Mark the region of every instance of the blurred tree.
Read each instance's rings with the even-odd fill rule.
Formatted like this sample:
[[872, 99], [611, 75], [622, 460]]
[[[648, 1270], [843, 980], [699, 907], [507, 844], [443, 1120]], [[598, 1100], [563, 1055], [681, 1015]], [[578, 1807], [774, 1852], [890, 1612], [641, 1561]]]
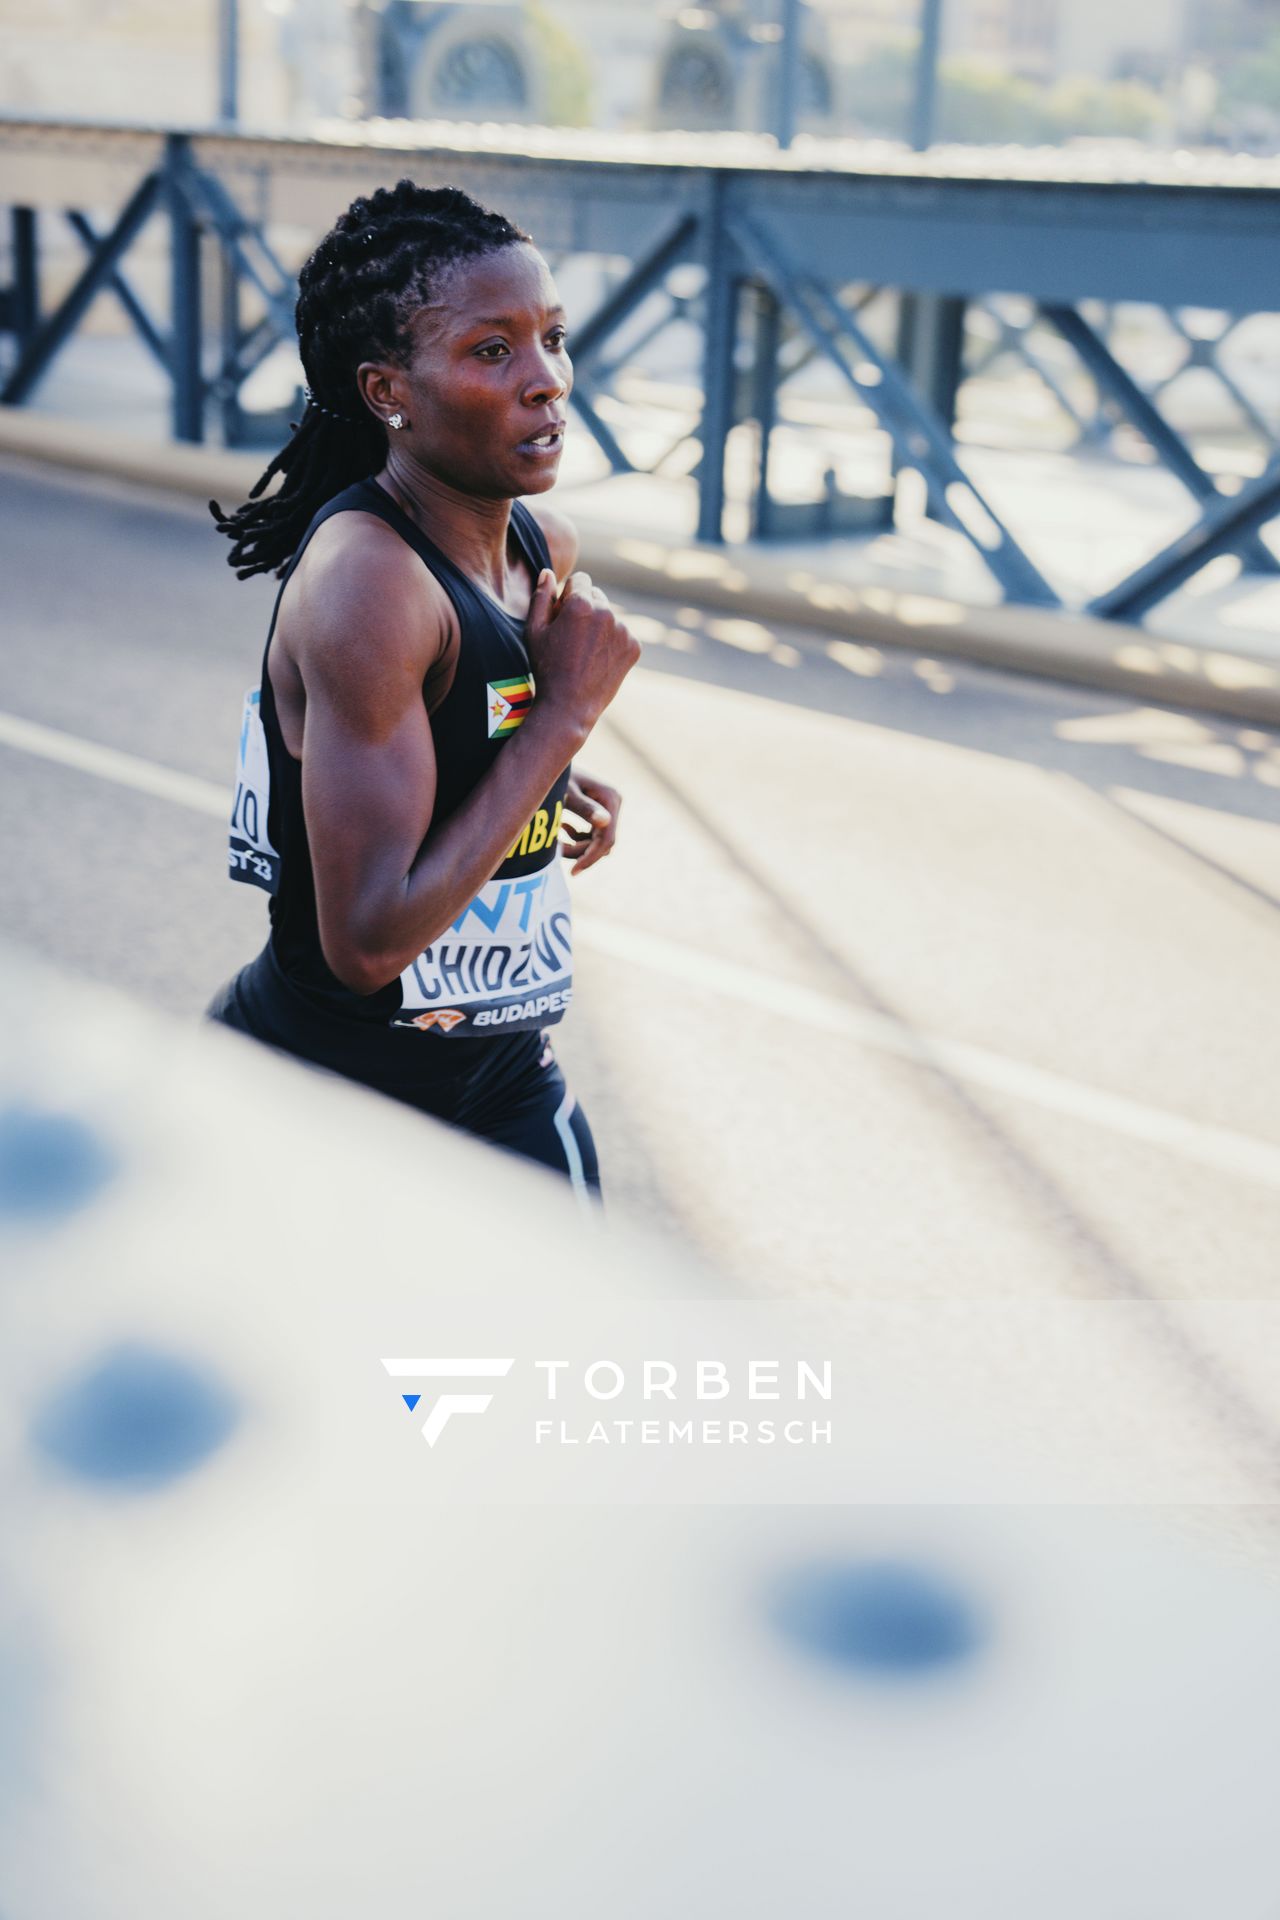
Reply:
[[1151, 86], [1134, 79], [1104, 82], [1087, 75], [1073, 75], [1056, 83], [1049, 96], [1050, 110], [1059, 138], [1088, 135], [1148, 139], [1167, 130], [1171, 121], [1167, 104]]
[[568, 127], [583, 127], [593, 124], [592, 74], [589, 62], [577, 40], [539, 4], [528, 4], [524, 11], [530, 41], [536, 53], [544, 115], [547, 124]]
[[1058, 131], [1045, 90], [1033, 83], [983, 63], [953, 59], [940, 63], [937, 124], [939, 140], [959, 143], [1042, 144], [1058, 138]]
[[[1087, 75], [1071, 76], [1050, 89], [986, 63], [958, 58], [943, 59], [939, 68], [937, 136], [942, 142], [1048, 144], [1079, 136], [1151, 137], [1168, 127], [1168, 108], [1153, 88], [1138, 81], [1103, 81]], [[896, 138], [901, 137], [907, 124], [914, 77], [915, 47], [906, 40], [882, 46], [846, 74], [845, 100], [856, 131]]]

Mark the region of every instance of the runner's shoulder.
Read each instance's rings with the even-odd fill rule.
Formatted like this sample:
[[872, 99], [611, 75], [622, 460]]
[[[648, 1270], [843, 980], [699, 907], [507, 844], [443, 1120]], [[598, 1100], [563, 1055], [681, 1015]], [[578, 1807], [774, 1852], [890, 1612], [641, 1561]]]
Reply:
[[306, 680], [345, 680], [369, 676], [371, 669], [404, 674], [418, 687], [442, 655], [450, 636], [452, 607], [443, 588], [399, 534], [378, 516], [352, 510], [335, 515], [316, 530], [288, 586], [280, 614], [287, 625], [288, 649]]
[[559, 580], [563, 581], [577, 567], [579, 550], [579, 537], [573, 522], [563, 511], [545, 504], [539, 495], [525, 500], [524, 504], [542, 531], [548, 547], [553, 568]]

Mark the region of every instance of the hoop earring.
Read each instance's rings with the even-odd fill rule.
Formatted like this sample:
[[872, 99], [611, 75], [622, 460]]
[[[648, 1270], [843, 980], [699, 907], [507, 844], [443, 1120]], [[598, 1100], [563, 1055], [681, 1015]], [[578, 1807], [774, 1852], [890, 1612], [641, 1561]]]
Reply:
[[390, 428], [398, 430], [404, 428], [405, 422], [402, 414], [398, 411], [389, 416], [387, 423]]

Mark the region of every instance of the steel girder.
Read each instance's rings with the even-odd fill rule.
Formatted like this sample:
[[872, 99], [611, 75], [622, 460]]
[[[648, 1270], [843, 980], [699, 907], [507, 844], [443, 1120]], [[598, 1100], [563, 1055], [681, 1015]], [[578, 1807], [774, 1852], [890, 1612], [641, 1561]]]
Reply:
[[[171, 364], [169, 347], [158, 328], [120, 267], [116, 266], [107, 274], [106, 283], [119, 302], [138, 335], [161, 367], [168, 373]], [[68, 224], [84, 245], [92, 258], [103, 243], [103, 237], [96, 231], [88, 217], [79, 210], [68, 209], [66, 215]]]
[[111, 283], [119, 262], [161, 201], [163, 178], [160, 172], [150, 172], [137, 184], [109, 233], [97, 241], [90, 259], [56, 310], [43, 319], [28, 337], [11, 372], [0, 389], [0, 404], [16, 405], [25, 400], [78, 325], [100, 291]]
[[860, 401], [872, 411], [891, 438], [900, 464], [919, 470], [924, 479], [934, 516], [969, 540], [1009, 597], [1033, 604], [1058, 605], [1058, 597], [957, 461], [949, 433], [936, 413], [905, 378], [896, 364], [883, 355], [822, 280], [804, 272], [746, 215], [736, 215], [731, 227], [747, 265], [766, 282], [776, 300], [788, 307]]
[[1126, 578], [1091, 602], [1088, 611], [1101, 617], [1136, 620], [1195, 576], [1211, 560], [1238, 550], [1280, 513], [1280, 459], [1277, 455], [1263, 473], [1232, 497], [1218, 495], [1194, 525]]
[[[742, 136], [658, 136], [643, 152], [623, 138], [514, 132], [481, 145], [455, 127], [320, 139], [273, 138], [229, 129], [177, 132], [0, 119], [0, 140], [14, 208], [14, 275], [3, 312], [18, 351], [1, 397], [11, 405], [24, 399], [103, 289], [117, 294], [153, 353], [165, 352], [173, 384], [175, 433], [198, 438], [210, 390], [227, 404], [278, 339], [292, 339], [292, 286], [264, 239], [269, 219], [316, 228], [353, 194], [410, 171], [450, 179], [519, 218], [548, 250], [624, 257], [625, 278], [575, 336], [581, 416], [618, 471], [631, 461], [597, 402], [640, 338], [695, 308], [689, 294], [666, 287], [671, 267], [697, 260], [706, 276], [700, 304], [705, 338], [699, 530], [709, 541], [721, 538], [725, 444], [740, 408], [762, 425], [756, 526], [768, 527], [768, 441], [795, 338], [831, 363], [892, 436], [898, 459], [924, 473], [933, 511], [972, 541], [1010, 597], [1053, 602], [1047, 582], [963, 473], [936, 405], [930, 366], [913, 367], [915, 385], [874, 345], [838, 292], [856, 283], [960, 302], [999, 289], [1024, 295], [1061, 321], [1113, 407], [1120, 406], [1207, 510], [1198, 529], [1098, 603], [1101, 610], [1153, 600], [1192, 559], [1240, 544], [1253, 560], [1273, 564], [1257, 536], [1269, 495], [1251, 488], [1229, 501], [1077, 311], [1083, 297], [1248, 311], [1272, 305], [1271, 259], [1280, 207], [1280, 166], [1172, 168], [1154, 159], [1148, 179], [1088, 179], [1069, 154], [1001, 176], [982, 155], [949, 174], [934, 156], [866, 156], [851, 146], [814, 149], [803, 164]], [[58, 311], [39, 320], [34, 289], [35, 209], [67, 209], [91, 257]], [[120, 263], [148, 217], [167, 213], [172, 245], [170, 333], [166, 339], [132, 293]], [[221, 367], [210, 388], [203, 375], [199, 289], [202, 232], [216, 237], [227, 277]], [[734, 367], [743, 291], [750, 285], [757, 312], [755, 371], [745, 401]], [[123, 208], [109, 232], [99, 235], [79, 208], [99, 206], [108, 190]], [[247, 279], [264, 305], [263, 319], [242, 328], [237, 290]], [[661, 310], [627, 333], [642, 303], [661, 293]]]
[[36, 209], [14, 205], [10, 215], [11, 285], [0, 291], [0, 329], [11, 332], [21, 352], [35, 331], [39, 320], [38, 256], [38, 230]]
[[[1156, 407], [1152, 399], [1114, 357], [1109, 348], [1074, 306], [1045, 304], [1039, 309], [1045, 318], [1074, 349], [1099, 389], [1148, 441], [1160, 460], [1202, 504], [1223, 498], [1212, 476], [1197, 462], [1189, 447]], [[1272, 573], [1280, 570], [1272, 553], [1253, 535], [1242, 542], [1242, 556], [1251, 570]]]
[[[66, 209], [67, 220], [90, 254], [86, 265], [59, 306], [40, 323], [27, 329], [16, 363], [0, 391], [0, 403], [16, 405], [28, 398], [102, 291], [110, 290], [120, 301], [139, 335], [172, 380], [172, 432], [180, 440], [202, 440], [206, 389], [203, 367], [200, 239], [203, 230], [216, 232], [232, 274], [252, 280], [267, 306], [263, 322], [224, 343], [223, 380], [237, 387], [279, 339], [293, 336], [292, 303], [288, 276], [259, 230], [242, 216], [221, 182], [203, 173], [193, 160], [189, 139], [178, 134], [166, 138], [160, 165], [147, 172], [135, 188], [109, 232], [100, 235], [80, 209]], [[165, 337], [123, 274], [121, 263], [151, 216], [164, 212], [170, 227], [170, 329]]]

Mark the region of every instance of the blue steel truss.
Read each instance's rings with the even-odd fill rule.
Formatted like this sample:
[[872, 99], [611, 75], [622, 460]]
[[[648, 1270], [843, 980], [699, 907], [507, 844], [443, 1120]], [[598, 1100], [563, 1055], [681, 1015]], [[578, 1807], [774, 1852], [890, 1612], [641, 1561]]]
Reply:
[[[1153, 405], [1192, 370], [1207, 374], [1233, 405], [1245, 427], [1267, 447], [1275, 442], [1275, 429], [1223, 361], [1220, 351], [1249, 314], [1215, 312], [1220, 324], [1214, 333], [1193, 332], [1179, 309], [1157, 308], [1161, 321], [1185, 348], [1181, 360], [1167, 372], [1145, 382], [1126, 370], [1111, 345], [1116, 316], [1113, 306], [1106, 306], [1101, 327], [1091, 327], [1104, 345], [1103, 376], [1097, 382], [1099, 405], [1094, 409], [1082, 408], [1030, 338], [1040, 313], [1033, 305], [1027, 320], [1011, 319], [992, 298], [970, 303], [981, 310], [985, 323], [993, 330], [992, 337], [968, 358], [964, 373], [967, 379], [982, 374], [1005, 353], [1012, 354], [1035, 373], [1076, 428], [1080, 443], [1106, 442], [1128, 410], [1115, 404], [1109, 394], [1109, 378], [1118, 369], [1122, 380]], [[1132, 424], [1138, 424], [1133, 413], [1127, 414]]]
[[1223, 316], [1223, 324], [1215, 334], [1208, 336], [1192, 333], [1178, 309], [1165, 312], [1166, 322], [1187, 348], [1182, 363], [1146, 389], [1153, 401], [1191, 370], [1207, 371], [1234, 403], [1244, 420], [1259, 436], [1268, 441], [1273, 437], [1270, 425], [1224, 364], [1220, 350], [1247, 315], [1229, 313]]
[[[1212, 476], [1202, 468], [1187, 445], [1161, 413], [1150, 396], [1112, 355], [1109, 348], [1074, 306], [1045, 303], [1039, 311], [1072, 347], [1092, 376], [1100, 392], [1110, 399], [1117, 411], [1141, 432], [1163, 463], [1201, 503], [1222, 497]], [[1242, 544], [1241, 556], [1253, 570], [1271, 573], [1280, 572], [1280, 565], [1256, 536]]]
[[800, 272], [775, 243], [744, 214], [731, 223], [746, 266], [762, 279], [777, 302], [791, 310], [816, 347], [835, 366], [857, 398], [872, 411], [891, 439], [900, 464], [917, 469], [923, 476], [934, 515], [972, 541], [1009, 598], [1042, 605], [1058, 605], [1057, 596], [962, 469], [955, 456], [950, 435], [936, 413], [904, 377], [894, 362], [879, 352], [868, 335], [820, 278]]
[[[1146, 177], [1115, 181], [1073, 175], [1070, 155], [1004, 173], [969, 155], [952, 172], [936, 155], [868, 156], [850, 143], [812, 143], [803, 161], [759, 138], [670, 135], [650, 139], [641, 160], [627, 140], [507, 130], [482, 143], [475, 128], [394, 126], [366, 139], [319, 141], [234, 132], [85, 126], [0, 118], [0, 153], [14, 162], [10, 288], [0, 290], [0, 322], [15, 344], [0, 403], [24, 403], [101, 293], [111, 293], [170, 380], [174, 437], [200, 441], [210, 405], [221, 406], [225, 437], [235, 438], [242, 384], [279, 342], [293, 340], [293, 281], [266, 238], [269, 221], [317, 229], [320, 212], [405, 172], [453, 180], [523, 220], [548, 253], [608, 255], [627, 263], [619, 281], [575, 333], [576, 410], [616, 472], [633, 469], [605, 404], [613, 377], [672, 319], [698, 318], [704, 337], [698, 531], [704, 541], [723, 539], [726, 442], [739, 420], [754, 419], [760, 442], [755, 528], [770, 531], [769, 445], [784, 382], [815, 355], [830, 363], [891, 439], [895, 467], [922, 474], [933, 514], [973, 544], [1009, 599], [1054, 605], [1052, 587], [963, 469], [951, 433], [965, 303], [1017, 293], [1073, 347], [1112, 416], [1128, 420], [1203, 508], [1197, 527], [1096, 601], [1094, 611], [1134, 618], [1220, 552], [1237, 552], [1246, 566], [1277, 569], [1258, 532], [1280, 508], [1276, 469], [1228, 499], [1157, 406], [1160, 390], [1190, 365], [1212, 365], [1255, 432], [1267, 422], [1216, 361], [1216, 348], [1242, 315], [1275, 306], [1271, 262], [1280, 228], [1280, 166], [1151, 169]], [[1183, 367], [1144, 391], [1080, 310], [1086, 300], [1160, 304], [1187, 345]], [[82, 270], [53, 313], [38, 312], [37, 211], [64, 214], [88, 254]], [[168, 324], [160, 326], [124, 272], [125, 255], [154, 217], [167, 221], [170, 255]], [[859, 317], [861, 306], [883, 288], [903, 290], [898, 359], [878, 347]], [[98, 165], [142, 156], [115, 221], [102, 231], [84, 209], [103, 203]], [[220, 340], [206, 353], [201, 277], [205, 235], [215, 242], [222, 283]], [[1000, 315], [994, 351], [1021, 349], [1066, 406], [1065, 387]], [[1195, 305], [1230, 312], [1225, 332], [1206, 343], [1177, 313]], [[701, 293], [669, 285], [674, 269], [701, 268]], [[746, 313], [753, 315], [750, 374], [738, 370]], [[57, 156], [50, 189], [42, 188], [41, 158]], [[258, 315], [244, 324], [241, 295], [248, 288]]]
[[1239, 550], [1258, 530], [1280, 514], [1280, 455], [1276, 456], [1262, 474], [1231, 497], [1218, 494], [1194, 526], [1133, 573], [1093, 601], [1088, 610], [1101, 617], [1136, 620], [1196, 575], [1209, 561]]
[[[107, 275], [105, 284], [116, 297], [136, 332], [163, 370], [168, 372], [170, 364], [169, 350], [161, 332], [120, 267], [116, 265]], [[67, 209], [67, 224], [81, 241], [92, 259], [103, 244], [103, 237], [96, 231], [88, 217], [78, 209]]]

